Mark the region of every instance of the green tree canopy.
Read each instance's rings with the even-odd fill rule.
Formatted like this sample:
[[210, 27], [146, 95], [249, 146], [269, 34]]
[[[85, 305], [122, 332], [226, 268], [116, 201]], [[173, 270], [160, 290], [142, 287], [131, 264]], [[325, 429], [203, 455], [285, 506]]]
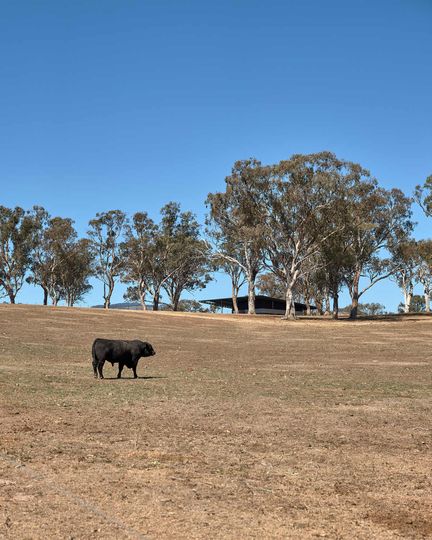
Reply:
[[14, 304], [18, 292], [22, 287], [25, 281], [26, 274], [30, 267], [31, 263], [31, 254], [35, 241], [35, 224], [29, 213], [19, 207], [11, 208], [0, 206], [0, 295], [7, 296], [12, 304]]

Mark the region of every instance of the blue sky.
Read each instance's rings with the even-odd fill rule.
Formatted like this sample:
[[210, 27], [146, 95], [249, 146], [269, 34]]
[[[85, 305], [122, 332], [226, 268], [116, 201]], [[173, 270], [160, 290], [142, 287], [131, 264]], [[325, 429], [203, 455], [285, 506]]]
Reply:
[[[207, 192], [221, 190], [235, 160], [254, 156], [266, 163], [276, 162], [293, 154], [328, 150], [368, 167], [385, 187], [399, 187], [408, 194], [432, 172], [432, 2], [428, 0], [327, 0], [281, 1], [243, 0], [152, 0], [24, 0], [3, 3], [0, 24], [0, 204], [28, 208], [38, 203], [53, 214], [73, 218], [81, 235], [86, 233], [88, 220], [100, 211], [118, 208], [130, 214], [144, 210], [156, 218], [161, 207], [172, 199], [204, 219]], [[381, 302], [389, 309], [395, 309], [402, 296], [390, 281], [371, 290], [364, 300]], [[221, 277], [196, 298], [229, 294], [227, 281]], [[28, 286], [18, 295], [19, 302], [40, 302], [41, 291]], [[417, 211], [417, 237], [429, 237], [431, 224]], [[101, 287], [97, 282], [86, 303], [90, 305], [101, 302]], [[122, 300], [122, 288], [117, 288], [112, 301]]]

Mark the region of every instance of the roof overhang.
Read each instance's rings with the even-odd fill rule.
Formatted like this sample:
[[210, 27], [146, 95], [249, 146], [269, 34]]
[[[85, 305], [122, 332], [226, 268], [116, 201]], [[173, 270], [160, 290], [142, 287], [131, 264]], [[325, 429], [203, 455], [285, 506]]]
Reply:
[[[226, 297], [224, 298], [219, 298], [200, 300], [201, 303], [213, 305], [217, 307], [220, 307], [232, 309], [233, 307], [233, 301], [232, 297]], [[255, 299], [258, 304], [260, 300], [270, 301], [280, 305], [284, 304], [285, 306], [286, 302], [284, 299], [271, 297], [263, 295], [256, 295]], [[304, 303], [294, 302], [295, 308], [297, 311], [305, 310], [307, 306]], [[237, 302], [240, 303], [248, 300], [248, 296], [241, 296], [237, 298]], [[314, 305], [309, 307], [313, 310], [317, 309]]]

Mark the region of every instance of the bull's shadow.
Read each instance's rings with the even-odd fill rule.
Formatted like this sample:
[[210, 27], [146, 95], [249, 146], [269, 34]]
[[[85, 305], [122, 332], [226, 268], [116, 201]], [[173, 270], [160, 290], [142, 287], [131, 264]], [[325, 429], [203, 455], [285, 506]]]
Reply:
[[112, 377], [108, 377], [104, 376], [104, 380], [128, 381], [139, 380], [137, 379], [146, 380], [161, 379], [165, 379], [169, 378], [165, 376], [139, 376], [135, 379], [132, 375], [132, 377], [122, 376], [123, 377], [119, 378], [116, 376]]

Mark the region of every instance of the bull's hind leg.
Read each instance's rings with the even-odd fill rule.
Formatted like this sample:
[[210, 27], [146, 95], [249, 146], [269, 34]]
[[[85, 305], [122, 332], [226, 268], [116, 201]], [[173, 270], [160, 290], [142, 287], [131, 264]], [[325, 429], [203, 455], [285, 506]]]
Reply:
[[104, 378], [103, 373], [104, 360], [100, 360], [97, 365], [97, 369], [99, 374], [99, 378], [102, 379]]
[[124, 365], [123, 363], [119, 362], [119, 369], [118, 373], [117, 378], [121, 378], [121, 375]]

